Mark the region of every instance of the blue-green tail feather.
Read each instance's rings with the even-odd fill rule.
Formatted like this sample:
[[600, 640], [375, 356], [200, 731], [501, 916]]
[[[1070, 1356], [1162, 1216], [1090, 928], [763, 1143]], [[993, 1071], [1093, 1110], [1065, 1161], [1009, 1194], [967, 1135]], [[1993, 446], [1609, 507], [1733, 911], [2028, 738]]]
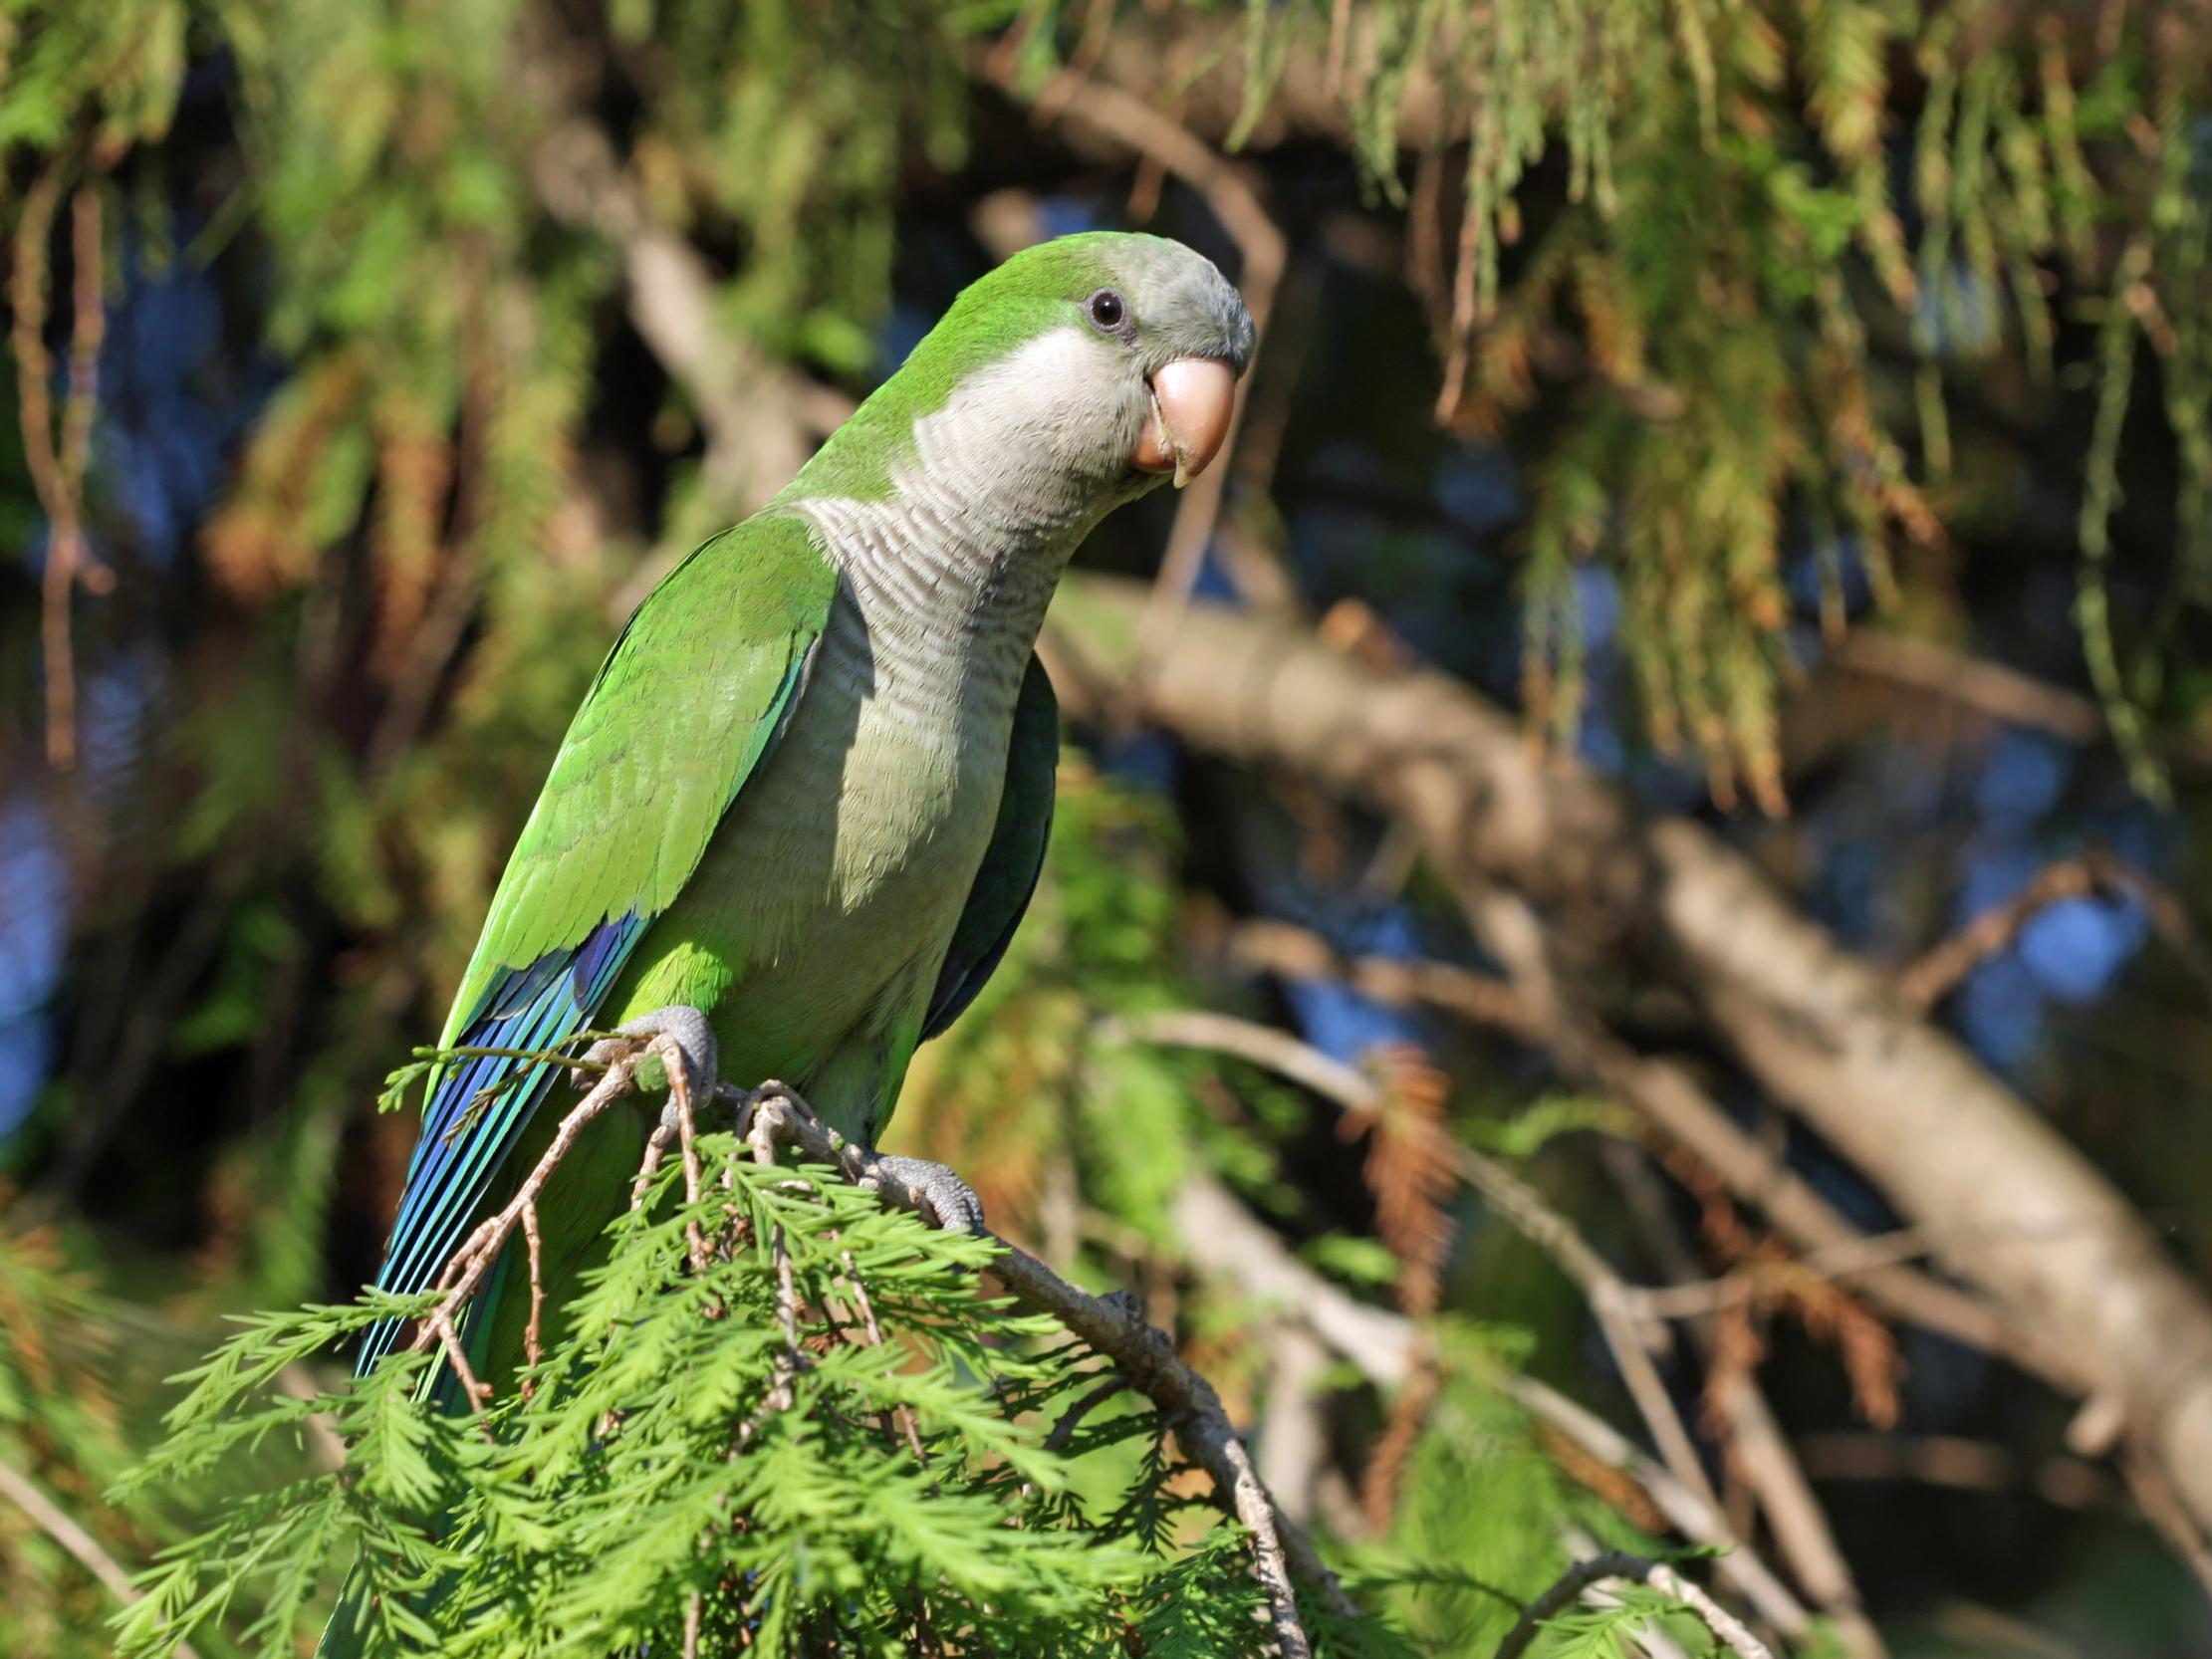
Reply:
[[[407, 1296], [430, 1286], [474, 1223], [487, 1192], [538, 1103], [563, 1068], [555, 1064], [478, 1055], [451, 1063], [436, 1074], [385, 1260], [375, 1283], [378, 1290]], [[587, 1029], [644, 929], [644, 919], [633, 913], [603, 924], [575, 949], [549, 954], [496, 980], [455, 1047], [537, 1051], [552, 1049]], [[355, 1369], [364, 1375], [391, 1349], [401, 1322], [387, 1319], [369, 1329]]]

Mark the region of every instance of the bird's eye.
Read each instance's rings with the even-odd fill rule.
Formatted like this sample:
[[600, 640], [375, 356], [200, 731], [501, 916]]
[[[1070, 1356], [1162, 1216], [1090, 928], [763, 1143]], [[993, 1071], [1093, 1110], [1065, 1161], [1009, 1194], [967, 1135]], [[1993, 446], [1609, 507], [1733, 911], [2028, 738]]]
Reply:
[[1089, 318], [1101, 331], [1117, 332], [1127, 316], [1126, 303], [1120, 294], [1110, 289], [1101, 289], [1086, 302]]

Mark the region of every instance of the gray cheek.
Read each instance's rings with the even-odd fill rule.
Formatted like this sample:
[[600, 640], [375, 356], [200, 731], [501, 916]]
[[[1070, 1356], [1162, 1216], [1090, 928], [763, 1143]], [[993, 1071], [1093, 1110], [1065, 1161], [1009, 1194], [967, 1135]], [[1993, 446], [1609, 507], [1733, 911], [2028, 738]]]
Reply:
[[1076, 475], [1118, 479], [1150, 416], [1149, 403], [1140, 386], [1135, 395], [1108, 395], [1104, 401], [1070, 409], [1056, 446], [1061, 464]]

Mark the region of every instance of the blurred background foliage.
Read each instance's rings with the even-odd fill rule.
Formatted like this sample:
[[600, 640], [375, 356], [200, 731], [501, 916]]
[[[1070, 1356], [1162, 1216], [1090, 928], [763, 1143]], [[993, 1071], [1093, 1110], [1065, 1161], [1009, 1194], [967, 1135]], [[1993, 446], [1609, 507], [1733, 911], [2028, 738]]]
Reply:
[[[378, 1079], [434, 1029], [552, 746], [617, 620], [688, 544], [763, 500], [972, 277], [1024, 240], [1093, 225], [1146, 224], [1216, 254], [1268, 326], [1222, 490], [1121, 514], [1080, 562], [1193, 592], [1313, 623], [1350, 653], [1435, 665], [1520, 708], [1535, 740], [1725, 830], [1851, 949], [1903, 964], [2061, 856], [2102, 848], [2164, 886], [2101, 885], [2045, 907], [1972, 964], [1940, 1016], [2112, 1175], [2201, 1275], [2212, 1025], [2158, 894], [2201, 890], [2212, 709], [2205, 608], [2212, 595], [2212, 14], [2201, 4], [1864, 0], [1288, 0], [1244, 6], [1150, 0], [6, 0], [0, 54], [13, 425], [0, 481], [0, 1647], [95, 1654], [117, 1593], [88, 1562], [140, 1566], [189, 1517], [101, 1496], [153, 1436], [161, 1383], [241, 1310], [346, 1295], [372, 1271], [414, 1125], [371, 1111]], [[1729, 1270], [1772, 1241], [1612, 1102], [1573, 1093], [1531, 1046], [1237, 949], [1266, 920], [1348, 955], [1485, 965], [1405, 835], [1289, 778], [1234, 769], [1137, 722], [1076, 732], [1048, 880], [1005, 971], [913, 1075], [893, 1141], [960, 1167], [1003, 1229], [1096, 1284], [1132, 1283], [1257, 1436], [1277, 1490], [1353, 1563], [1396, 1574], [1382, 1603], [1425, 1652], [1489, 1653], [1512, 1617], [1452, 1573], [1532, 1593], [1609, 1520], [1665, 1532], [1634, 1483], [1526, 1411], [1501, 1378], [1539, 1377], [1621, 1424], [1640, 1413], [1581, 1290], [1433, 1154], [1440, 1143], [1489, 1148], [1638, 1281]], [[1759, 1377], [1894, 1652], [2178, 1655], [2212, 1648], [2201, 1591], [2106, 1470], [2066, 1456], [2064, 1404], [1982, 1354], [1882, 1320], [1833, 1286], [1724, 1331], [1711, 1373]], [[1422, 1322], [1434, 1356], [1392, 1387], [1325, 1353], [1217, 1272], [1174, 1208], [1192, 1170], [1215, 1172], [1316, 1275]], [[1784, 1134], [1656, 986], [1620, 985], [1615, 1025], [1692, 1063], [1846, 1215], [1873, 1231], [1893, 1220], [1881, 1193], [1800, 1128]], [[1198, 1004], [1265, 1021], [1372, 1079], [1383, 1105], [1360, 1118], [1253, 1065], [1141, 1041], [1145, 1020]], [[1687, 1341], [1664, 1367], [1737, 1533], [1765, 1541]], [[16, 1488], [82, 1531], [74, 1549]]]

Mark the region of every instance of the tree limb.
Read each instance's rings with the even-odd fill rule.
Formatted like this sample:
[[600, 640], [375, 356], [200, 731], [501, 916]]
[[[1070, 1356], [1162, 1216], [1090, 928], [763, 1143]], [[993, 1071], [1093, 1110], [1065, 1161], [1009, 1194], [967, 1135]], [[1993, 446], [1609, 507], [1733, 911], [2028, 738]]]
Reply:
[[[1709, 1027], [1773, 1098], [1802, 1116], [1875, 1181], [1909, 1221], [1943, 1226], [1938, 1259], [1995, 1298], [2019, 1328], [2035, 1334], [2053, 1377], [2119, 1406], [2131, 1435], [2167, 1474], [2197, 1524], [2212, 1523], [2212, 1306], [2091, 1163], [1946, 1034], [1899, 1005], [1883, 972], [1850, 956], [1783, 899], [1743, 855], [1686, 820], [1639, 818], [1617, 793], [1571, 760], [1535, 752], [1518, 723], [1451, 678], [1349, 661], [1298, 630], [1195, 603], [1141, 693], [1142, 710], [1199, 745], [1250, 763], [1288, 767], [1411, 822], [1439, 873], [1467, 902], [1500, 883], [1534, 906], [1548, 927], [1578, 922], [1595, 937], [1629, 941], [1692, 997]], [[1062, 699], [1080, 714], [1100, 692], [1127, 696], [1143, 592], [1107, 579], [1077, 576], [1065, 584], [1053, 623], [1061, 660], [1076, 665]], [[2036, 1241], [2056, 1228], [2082, 1230], [2067, 1250]]]

